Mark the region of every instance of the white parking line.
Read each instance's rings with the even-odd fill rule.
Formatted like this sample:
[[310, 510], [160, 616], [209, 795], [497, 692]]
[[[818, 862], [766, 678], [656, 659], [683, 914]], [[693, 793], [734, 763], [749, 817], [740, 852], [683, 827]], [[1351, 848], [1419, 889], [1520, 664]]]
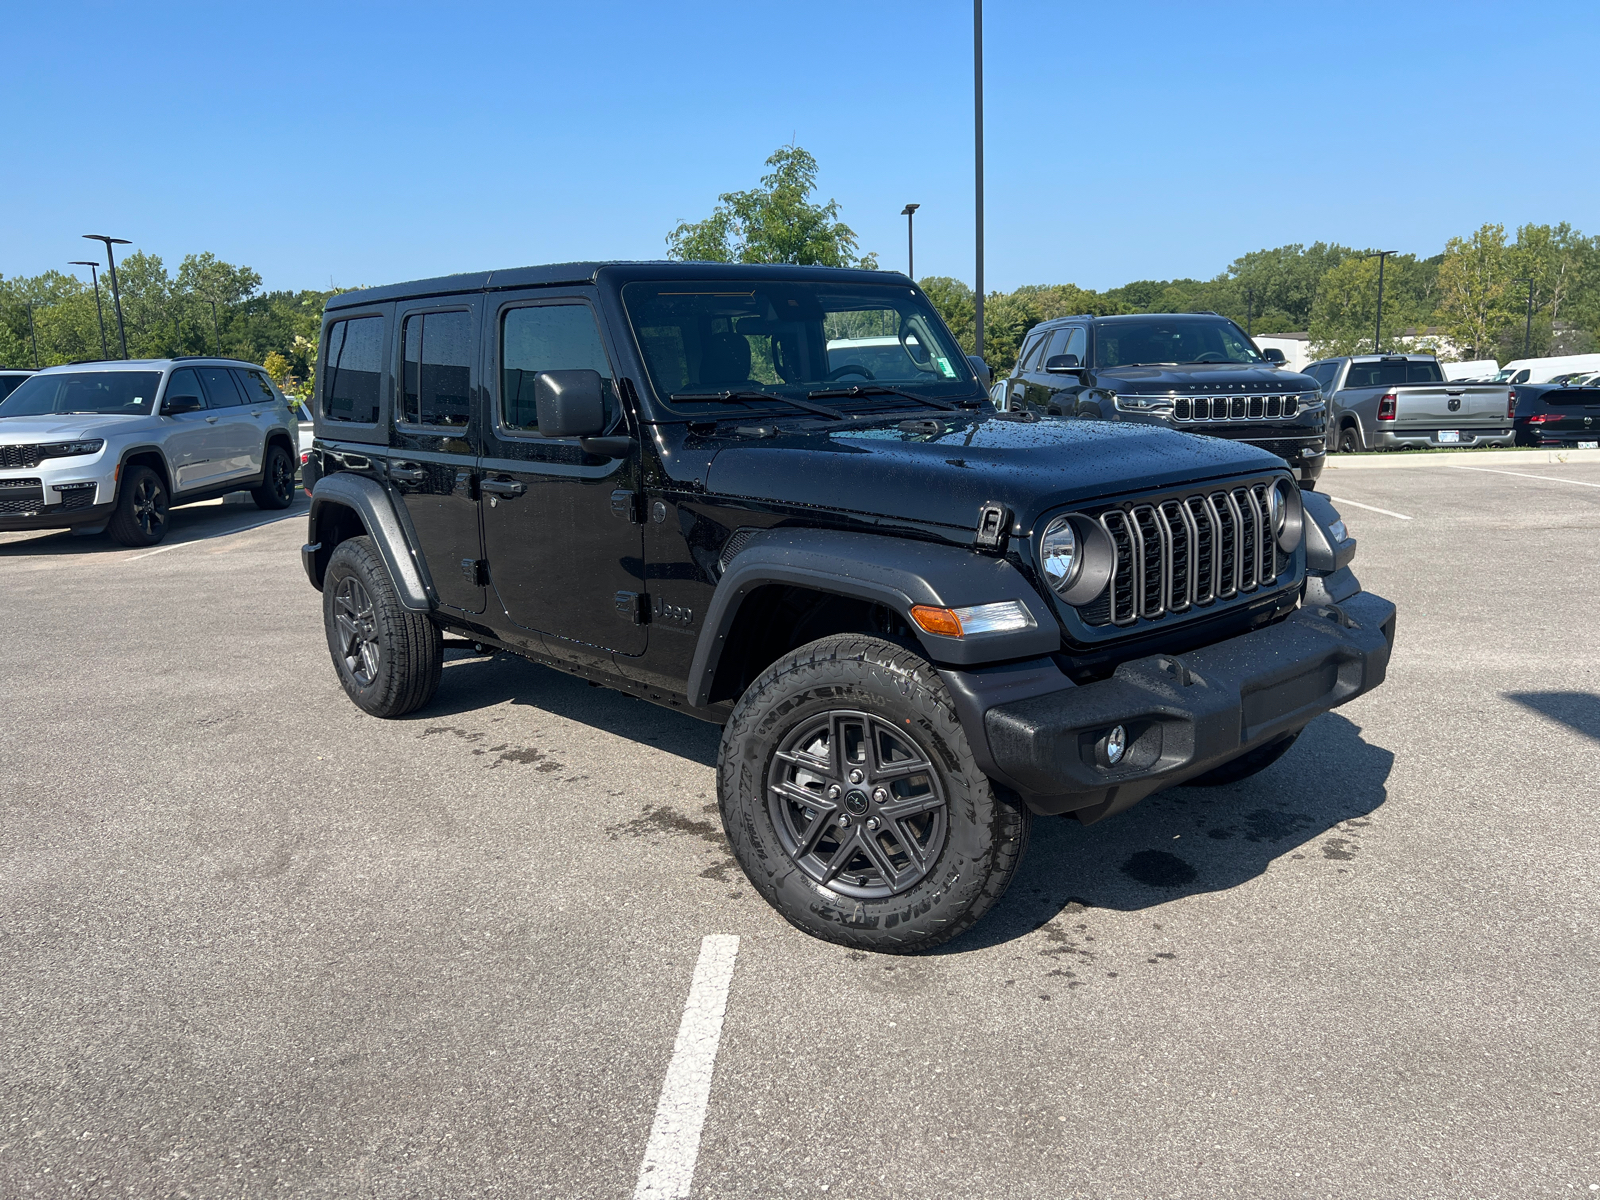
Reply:
[[1328, 499], [1338, 504], [1344, 504], [1404, 520], [1413, 520], [1413, 517], [1386, 509], [1328, 495]]
[[1551, 476], [1486, 468], [1476, 468], [1465, 466], [1455, 466], [1454, 469], [1494, 473], [1575, 485], [1579, 486], [1600, 487], [1600, 483], [1574, 480]]
[[149, 557], [169, 551], [211, 541], [271, 525], [303, 515], [299, 513], [260, 522], [251, 525], [168, 545], [143, 553], [131, 556], [127, 561], [133, 561]]
[[635, 1189], [634, 1200], [680, 1200], [690, 1194], [729, 990], [739, 945], [737, 935], [711, 935], [704, 938], [672, 1056], [669, 1063]]

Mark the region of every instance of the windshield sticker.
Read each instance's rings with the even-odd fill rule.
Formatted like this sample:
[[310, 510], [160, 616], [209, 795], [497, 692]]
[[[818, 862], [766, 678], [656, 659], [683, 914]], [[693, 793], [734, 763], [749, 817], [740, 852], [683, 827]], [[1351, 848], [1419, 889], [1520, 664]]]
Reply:
[[947, 378], [956, 378], [956, 372], [946, 357], [939, 357], [935, 360], [943, 375]]

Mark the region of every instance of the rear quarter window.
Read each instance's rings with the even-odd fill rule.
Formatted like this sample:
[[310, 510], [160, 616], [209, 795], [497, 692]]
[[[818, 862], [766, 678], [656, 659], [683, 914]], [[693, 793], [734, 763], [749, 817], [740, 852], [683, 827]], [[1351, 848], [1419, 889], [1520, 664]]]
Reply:
[[325, 337], [325, 358], [322, 383], [322, 416], [329, 421], [365, 424], [376, 424], [379, 414], [384, 319], [380, 316], [370, 316], [330, 322]]

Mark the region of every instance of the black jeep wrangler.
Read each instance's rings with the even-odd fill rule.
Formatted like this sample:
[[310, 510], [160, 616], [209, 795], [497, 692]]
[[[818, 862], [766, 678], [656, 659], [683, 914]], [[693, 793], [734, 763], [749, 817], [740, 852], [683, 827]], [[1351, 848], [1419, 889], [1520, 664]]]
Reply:
[[1303, 490], [1312, 490], [1325, 462], [1326, 403], [1315, 378], [1282, 368], [1283, 352], [1273, 349], [1262, 353], [1233, 321], [1213, 313], [1065, 317], [1042, 323], [1029, 330], [1011, 377], [995, 392], [1004, 407], [1043, 415], [1155, 424], [1185, 431], [1244, 441], [1272, 452], [1289, 465]]
[[369, 714], [395, 718], [427, 704], [441, 678], [442, 634], [523, 656], [723, 726], [717, 790], [727, 837], [754, 887], [797, 927], [822, 938], [883, 952], [923, 949], [971, 927], [1007, 889], [1037, 813], [1101, 820], [1162, 787], [1239, 780], [1279, 758], [1313, 717], [1380, 684], [1392, 650], [1395, 607], [1361, 590], [1348, 565], [1355, 548], [1326, 499], [1301, 493], [1281, 460], [1244, 442], [1191, 438], [1146, 425], [1049, 421], [992, 407], [981, 363], [969, 362], [919, 289], [899, 274], [814, 268], [661, 263], [580, 263], [459, 276], [342, 294], [328, 304], [318, 365], [307, 576], [322, 593], [328, 646], [344, 689]]

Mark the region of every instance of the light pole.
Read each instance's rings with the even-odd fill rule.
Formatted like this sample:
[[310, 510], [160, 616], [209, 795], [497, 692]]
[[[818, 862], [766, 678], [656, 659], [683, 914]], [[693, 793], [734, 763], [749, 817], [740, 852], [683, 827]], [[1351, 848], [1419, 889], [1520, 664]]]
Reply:
[[127, 361], [128, 355], [124, 323], [120, 302], [120, 294], [112, 247], [116, 244], [132, 244], [128, 239], [113, 238], [105, 235], [82, 235], [85, 239], [101, 241], [106, 246], [118, 328], [122, 359]]
[[214, 347], [217, 357], [221, 357], [220, 348], [220, 336], [217, 312], [217, 300], [208, 298], [213, 317], [214, 339]]
[[82, 265], [90, 267], [94, 290], [102, 351], [102, 359], [109, 358], [100, 295], [98, 288], [97, 274], [98, 262], [86, 260], [74, 260], [68, 265]]
[[1527, 313], [1525, 327], [1524, 358], [1530, 357], [1531, 339], [1531, 320], [1533, 308], [1533, 290], [1534, 280], [1530, 278], [1514, 278], [1512, 283], [1523, 283], [1527, 285]]
[[27, 303], [30, 332], [30, 337], [32, 344], [35, 371], [39, 369], [40, 364], [33, 313], [33, 304], [30, 298]]
[[1247, 290], [1247, 336], [1253, 338], [1253, 289]]
[[982, 0], [974, 0], [975, 194], [976, 255], [975, 270], [975, 355], [981, 359], [984, 354], [984, 172], [983, 149], [983, 34]]
[[1369, 259], [1375, 257], [1379, 258], [1378, 297], [1374, 342], [1374, 354], [1380, 353], [1383, 283], [1384, 264], [1386, 257], [1399, 252], [1390, 250], [1370, 253], [1362, 257]]
[[914, 284], [915, 280], [914, 267], [914, 248], [913, 223], [914, 213], [921, 205], [914, 203], [909, 203], [902, 209], [902, 214], [908, 218], [908, 273]]

